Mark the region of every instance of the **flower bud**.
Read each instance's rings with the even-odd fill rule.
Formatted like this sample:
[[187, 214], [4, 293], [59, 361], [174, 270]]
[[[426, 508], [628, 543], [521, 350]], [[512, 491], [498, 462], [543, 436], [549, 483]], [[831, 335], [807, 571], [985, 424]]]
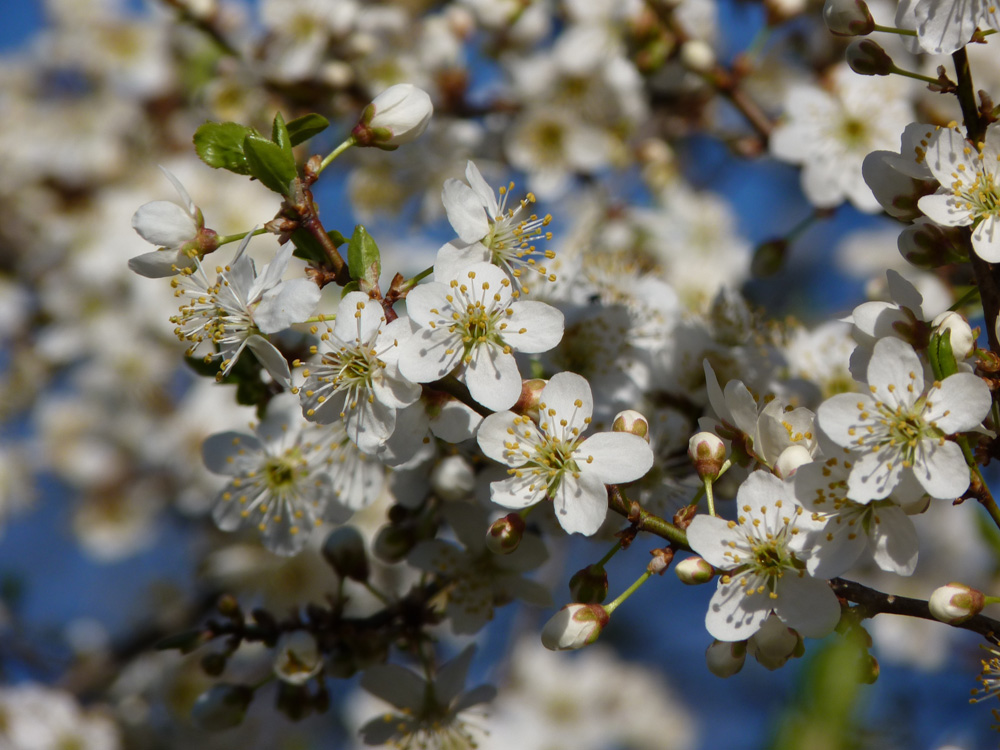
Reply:
[[801, 445], [792, 445], [782, 451], [775, 463], [774, 468], [774, 473], [782, 479], [787, 479], [794, 475], [797, 469], [801, 466], [812, 462], [813, 458], [808, 449]]
[[461, 500], [469, 496], [475, 488], [475, 474], [470, 464], [464, 457], [457, 455], [444, 457], [431, 472], [430, 479], [431, 489], [438, 498], [445, 501], [452, 501]]
[[607, 574], [603, 566], [593, 564], [585, 567], [575, 573], [571, 578], [569, 584], [570, 594], [576, 602], [583, 604], [598, 604], [604, 601], [608, 592], [608, 579]]
[[542, 631], [541, 638], [543, 645], [550, 650], [569, 650], [581, 648], [594, 642], [598, 637], [610, 619], [608, 612], [599, 604], [577, 604], [565, 605], [560, 611], [547, 622]]
[[615, 417], [612, 424], [612, 431], [617, 432], [624, 432], [633, 434], [643, 438], [647, 443], [650, 441], [648, 420], [640, 413], [634, 410], [625, 410], [618, 413]]
[[895, 67], [892, 60], [882, 47], [871, 39], [852, 40], [845, 53], [846, 59], [851, 69], [860, 75], [883, 76], [889, 75]]
[[386, 150], [392, 150], [403, 144], [413, 141], [423, 133], [433, 113], [433, 106], [429, 95], [421, 89], [411, 84], [397, 84], [380, 93], [364, 110], [359, 122], [351, 132], [356, 145], [364, 147], [376, 147]]
[[682, 44], [679, 51], [679, 57], [682, 64], [689, 70], [699, 73], [707, 73], [715, 66], [716, 62], [715, 52], [709, 44], [702, 40], [696, 39], [691, 39]]
[[706, 651], [706, 660], [709, 671], [721, 678], [727, 678], [739, 672], [745, 663], [746, 653], [746, 641], [730, 642], [715, 640]]
[[276, 675], [283, 681], [293, 685], [303, 685], [320, 671], [322, 664], [322, 659], [315, 639], [312, 634], [306, 631], [301, 630], [284, 633], [277, 643], [273, 667]]
[[712, 580], [715, 574], [714, 568], [706, 561], [702, 558], [697, 556], [690, 556], [676, 564], [674, 569], [677, 576], [681, 582], [687, 585], [696, 585], [706, 583]]
[[751, 272], [753, 276], [761, 278], [771, 276], [778, 272], [782, 268], [790, 246], [788, 240], [784, 238], [779, 238], [766, 241], [756, 247], [751, 262]]
[[650, 551], [651, 559], [647, 566], [647, 570], [650, 574], [663, 575], [671, 564], [675, 555], [674, 549], [669, 548], [659, 548]]
[[365, 548], [364, 540], [359, 531], [353, 526], [342, 526], [329, 534], [322, 547], [322, 554], [328, 563], [341, 578], [347, 578], [360, 582], [367, 581], [369, 574], [369, 565]]
[[249, 686], [224, 683], [218, 683], [199, 696], [192, 707], [191, 714], [192, 721], [198, 728], [214, 731], [219, 731], [235, 727], [242, 723], [249, 705], [253, 697], [253, 691]]
[[749, 651], [758, 662], [767, 669], [773, 671], [784, 665], [789, 658], [801, 656], [804, 652], [804, 645], [803, 640], [799, 633], [788, 626], [776, 616], [772, 614], [765, 621], [760, 629], [749, 640], [747, 644]]
[[863, 36], [871, 33], [874, 29], [875, 23], [867, 5], [863, 0], [826, 0], [823, 9], [823, 18], [830, 32], [839, 36]]
[[935, 318], [931, 324], [937, 333], [949, 332], [952, 352], [957, 360], [961, 361], [969, 357], [974, 349], [975, 341], [971, 327], [964, 317], [953, 311], [946, 311]]
[[947, 585], [937, 588], [932, 594], [928, 603], [931, 614], [937, 619], [948, 624], [954, 625], [962, 623], [981, 612], [985, 604], [984, 595], [979, 591], [960, 583], [954, 582]]
[[726, 459], [726, 448], [723, 440], [711, 432], [699, 432], [689, 439], [688, 454], [699, 476], [703, 479], [708, 478], [713, 480], [717, 478]]
[[516, 550], [520, 543], [526, 526], [524, 519], [517, 512], [513, 512], [495, 521], [487, 531], [486, 540], [486, 547], [496, 554], [506, 555]]
[[521, 394], [518, 400], [511, 409], [514, 413], [528, 416], [533, 418], [537, 417], [539, 399], [542, 389], [547, 385], [547, 381], [543, 379], [531, 379], [522, 381], [522, 389]]

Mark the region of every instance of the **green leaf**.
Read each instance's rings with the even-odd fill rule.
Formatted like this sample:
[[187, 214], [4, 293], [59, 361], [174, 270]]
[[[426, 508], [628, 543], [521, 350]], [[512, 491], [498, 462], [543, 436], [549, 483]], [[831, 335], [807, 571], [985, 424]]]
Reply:
[[952, 349], [949, 331], [933, 334], [929, 342], [928, 353], [934, 375], [937, 380], [941, 380], [958, 371], [957, 362]]
[[292, 152], [292, 145], [289, 132], [281, 113], [277, 112], [274, 118], [272, 128], [272, 139], [282, 150], [287, 158], [294, 164], [294, 156]]
[[359, 286], [363, 292], [373, 288], [378, 284], [381, 268], [379, 248], [374, 240], [360, 223], [355, 229], [348, 246], [348, 264], [351, 278], [359, 281]]
[[335, 230], [331, 230], [327, 232], [327, 234], [338, 249], [344, 244], [348, 241], [339, 231]]
[[292, 146], [305, 142], [329, 127], [329, 121], [324, 117], [315, 113], [311, 113], [295, 119], [286, 124], [290, 139]]
[[291, 181], [297, 177], [296, 165], [290, 151], [285, 151], [276, 143], [255, 135], [247, 135], [244, 140], [243, 147], [250, 173], [271, 190], [282, 195], [288, 195]]
[[243, 150], [246, 137], [259, 135], [255, 129], [233, 122], [218, 123], [214, 122], [206, 122], [196, 130], [193, 140], [197, 154], [208, 166], [215, 168], [222, 168], [238, 174], [247, 175], [252, 174]]

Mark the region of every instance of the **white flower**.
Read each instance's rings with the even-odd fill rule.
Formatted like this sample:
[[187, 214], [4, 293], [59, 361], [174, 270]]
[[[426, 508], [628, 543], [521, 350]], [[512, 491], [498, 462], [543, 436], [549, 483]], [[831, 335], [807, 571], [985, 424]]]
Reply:
[[593, 401], [589, 383], [577, 374], [563, 372], [552, 377], [539, 395], [539, 426], [526, 417], [507, 412], [492, 414], [483, 421], [478, 433], [478, 442], [485, 455], [509, 466], [510, 479], [491, 483], [491, 499], [499, 505], [515, 509], [525, 508], [547, 498], [553, 499], [558, 520], [568, 533], [594, 534], [605, 519], [607, 508], [607, 491], [605, 485], [632, 481], [644, 475], [653, 464], [652, 450], [643, 438], [625, 433], [599, 433], [588, 438], [581, 437], [591, 420]]
[[462, 692], [475, 647], [470, 645], [457, 657], [440, 668], [432, 682], [399, 665], [387, 664], [370, 667], [361, 677], [361, 688], [399, 709], [399, 713], [388, 712], [367, 722], [360, 730], [364, 742], [369, 745], [389, 744], [402, 748], [459, 748], [476, 747], [482, 736], [460, 715], [469, 708], [492, 700], [496, 694], [496, 688], [486, 684]]
[[869, 550], [878, 568], [904, 576], [912, 575], [917, 562], [918, 540], [915, 526], [902, 508], [887, 499], [862, 504], [848, 498], [848, 478], [853, 465], [851, 461], [831, 456], [798, 468], [793, 480], [795, 495], [805, 508], [815, 514], [814, 519], [823, 523], [823, 528], [816, 532], [815, 548], [807, 564], [808, 571], [817, 577], [828, 578], [844, 573]]
[[959, 444], [946, 439], [951, 434], [976, 429], [990, 410], [991, 400], [989, 389], [981, 379], [970, 373], [955, 373], [925, 391], [923, 366], [913, 348], [898, 338], [885, 338], [876, 342], [868, 370], [869, 393], [835, 395], [818, 408], [818, 425], [831, 440], [852, 453], [854, 460], [848, 482], [848, 498], [860, 503], [886, 498], [899, 484], [904, 502], [911, 500], [908, 480], [915, 479], [926, 493], [935, 498], [952, 499], [960, 497], [970, 485], [970, 472]]
[[416, 401], [420, 394], [420, 387], [402, 377], [397, 368], [399, 346], [410, 334], [410, 321], [403, 318], [388, 323], [380, 304], [361, 292], [349, 292], [340, 301], [335, 327], [321, 337], [325, 348], [319, 362], [304, 370], [305, 380], [300, 392], [303, 411], [307, 419], [324, 424], [343, 418], [349, 436], [364, 453], [374, 454], [393, 432], [396, 421], [396, 411]]
[[205, 232], [202, 213], [192, 200], [186, 190], [176, 177], [161, 166], [161, 170], [179, 194], [183, 205], [168, 201], [155, 201], [144, 204], [134, 213], [131, 223], [136, 232], [146, 241], [158, 246], [159, 250], [137, 256], [129, 260], [129, 267], [136, 273], [149, 278], [157, 278], [174, 275], [180, 270], [194, 266], [194, 258], [200, 255], [197, 241], [204, 232], [208, 241], [214, 240], [215, 232]]
[[261, 532], [265, 546], [277, 555], [294, 555], [304, 547], [312, 529], [326, 519], [337, 522], [345, 520], [350, 512], [334, 502], [334, 494], [330, 479], [325, 472], [325, 448], [320, 431], [304, 422], [299, 412], [298, 401], [294, 394], [286, 393], [275, 397], [268, 406], [265, 419], [253, 428], [254, 434], [226, 432], [208, 437], [202, 447], [204, 461], [209, 471], [233, 477], [217, 498], [212, 515], [219, 528], [228, 532], [244, 526], [255, 527]]
[[218, 267], [216, 281], [210, 282], [198, 260], [194, 267], [181, 270], [179, 276], [171, 281], [176, 296], [184, 301], [177, 314], [170, 319], [176, 326], [175, 333], [181, 341], [193, 342], [187, 353], [191, 356], [202, 344], [217, 345], [218, 351], [206, 355], [206, 360], [218, 356], [222, 357], [220, 378], [229, 373], [245, 348], [250, 348], [274, 379], [286, 386], [290, 386], [290, 371], [284, 356], [262, 334], [276, 333], [309, 317], [318, 302], [321, 292], [315, 283], [308, 279], [280, 280], [294, 252], [290, 242], [280, 249], [271, 263], [258, 276], [253, 262], [244, 252], [252, 233], [248, 233], [239, 247], [236, 258], [226, 267]]
[[445, 278], [416, 287], [407, 295], [407, 313], [420, 328], [400, 349], [399, 362], [400, 372], [410, 380], [420, 383], [438, 380], [457, 367], [462, 366], [462, 375], [473, 398], [493, 411], [504, 410], [514, 405], [521, 393], [521, 376], [512, 352], [537, 353], [547, 351], [557, 345], [563, 334], [563, 314], [556, 309], [542, 302], [513, 300], [511, 283], [502, 270], [488, 263], [476, 263]]
[[779, 159], [802, 165], [802, 187], [807, 198], [817, 207], [834, 207], [847, 198], [861, 211], [874, 212], [882, 209], [862, 177], [862, 163], [867, 154], [875, 150], [892, 148], [899, 134], [913, 118], [911, 109], [898, 80], [857, 76], [844, 63], [833, 71], [831, 93], [814, 86], [798, 85], [789, 90], [784, 109], [787, 120], [775, 128], [769, 142], [772, 155]]
[[916, 29], [918, 42], [922, 50], [932, 54], [951, 54], [970, 41], [977, 27], [981, 26], [1000, 31], [1000, 15], [998, 15], [996, 5], [988, 0], [919, 0], [914, 7], [914, 12], [917, 23]]
[[840, 606], [836, 596], [826, 583], [807, 574], [803, 562], [809, 557], [803, 550], [807, 537], [803, 531], [813, 528], [813, 523], [794, 499], [789, 484], [763, 471], [752, 472], [739, 488], [736, 501], [739, 515], [735, 522], [699, 513], [693, 520], [687, 531], [690, 547], [718, 570], [726, 572], [720, 579], [706, 616], [706, 628], [714, 638], [724, 641], [743, 641], [758, 632], [772, 611], [788, 626], [808, 637], [822, 637], [831, 631], [840, 618]]
[[975, 253], [988, 262], [1000, 262], [1000, 168], [1000, 124], [994, 123], [987, 128], [984, 142], [975, 146], [968, 141], [957, 128], [940, 129], [931, 139], [927, 149], [927, 165], [941, 186], [934, 195], [923, 196], [917, 206], [933, 221], [943, 226], [973, 226], [972, 243]]
[[359, 122], [351, 134], [358, 146], [373, 146], [387, 150], [391, 150], [403, 144], [413, 141], [423, 133], [427, 126], [433, 113], [433, 105], [429, 96], [425, 91], [411, 84], [397, 84], [380, 93], [365, 109]]
[[469, 160], [466, 170], [468, 185], [456, 179], [448, 179], [443, 186], [442, 199], [448, 220], [460, 238], [441, 247], [435, 266], [435, 281], [443, 281], [470, 264], [483, 261], [499, 266], [508, 274], [515, 287], [515, 296], [519, 291], [529, 292], [524, 271], [540, 274], [542, 279], [555, 280], [544, 263], [556, 256], [551, 250], [539, 250], [533, 242], [551, 239], [551, 234], [545, 231], [552, 218], [550, 214], [540, 218], [528, 209], [536, 200], [531, 192], [512, 209], [507, 206], [514, 184], [499, 188], [499, 201], [473, 162]]

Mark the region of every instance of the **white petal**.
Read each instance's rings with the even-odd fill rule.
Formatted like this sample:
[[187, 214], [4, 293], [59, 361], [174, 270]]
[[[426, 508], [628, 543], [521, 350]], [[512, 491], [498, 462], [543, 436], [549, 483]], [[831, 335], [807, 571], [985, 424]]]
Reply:
[[522, 382], [519, 370], [513, 355], [505, 353], [496, 346], [487, 343], [474, 347], [472, 354], [472, 361], [467, 365], [464, 377], [472, 398], [493, 411], [500, 411], [508, 409], [516, 403], [521, 394]]
[[425, 383], [440, 379], [453, 370], [461, 361], [464, 349], [460, 335], [440, 327], [421, 329], [401, 345], [399, 353], [399, 369], [403, 376], [416, 383]]
[[556, 516], [561, 526], [569, 533], [580, 533], [588, 536], [594, 534], [599, 529], [607, 514], [607, 489], [598, 477], [582, 472], [576, 478], [569, 474], [564, 475], [556, 491], [553, 499]]
[[475, 164], [470, 160], [467, 164], [465, 175], [471, 189], [475, 192], [486, 211], [491, 218], [496, 218], [499, 211], [499, 207], [493, 190], [484, 179]]
[[720, 579], [717, 589], [710, 602], [705, 622], [708, 633], [718, 640], [732, 642], [746, 640], [759, 630], [772, 608], [771, 602], [766, 594], [758, 594], [747, 596], [739, 576], [734, 576], [727, 585]]
[[234, 476], [252, 469], [261, 462], [261, 454], [263, 447], [259, 440], [254, 436], [242, 433], [229, 431], [212, 435], [202, 443], [202, 456], [205, 464], [209, 471], [218, 474]]
[[[542, 390], [539, 397], [540, 409], [544, 409], [544, 414], [540, 414], [540, 424], [542, 429], [552, 436], [569, 438], [574, 428], [581, 432], [586, 428], [587, 420], [593, 415], [593, 399], [589, 383], [582, 376], [568, 372], [562, 372], [553, 376]], [[562, 425], [560, 420], [565, 420], [566, 424]]]
[[196, 237], [198, 228], [193, 218], [181, 206], [169, 201], [155, 201], [142, 205], [132, 217], [132, 225], [136, 232], [147, 241], [155, 245], [175, 249]]
[[699, 513], [692, 520], [687, 530], [687, 538], [692, 549], [710, 564], [722, 570], [734, 568], [734, 560], [725, 553], [734, 551], [741, 555], [750, 552], [746, 536], [739, 526], [730, 527], [728, 520]]
[[910, 407], [922, 395], [924, 386], [923, 367], [913, 348], [908, 344], [900, 339], [890, 337], [881, 339], [876, 342], [867, 372], [868, 384], [872, 387], [875, 398], [893, 407], [898, 406]]
[[898, 483], [903, 469], [901, 460], [892, 461], [892, 468], [882, 455], [884, 450], [877, 454], [869, 452], [864, 454], [856, 461], [851, 470], [848, 481], [848, 497], [858, 503], [867, 503], [873, 500], [884, 499], [891, 493]]
[[170, 249], [153, 251], [131, 258], [128, 262], [129, 268], [134, 272], [146, 278], [163, 278], [177, 274], [178, 270], [195, 266], [195, 260], [186, 255]]
[[873, 399], [866, 394], [842, 393], [833, 396], [821, 403], [817, 410], [817, 424], [826, 436], [833, 442], [842, 447], [848, 448], [853, 446], [856, 438], [852, 431], [858, 427], [860, 419], [859, 415], [862, 411], [874, 409]]
[[524, 429], [517, 421], [518, 417], [513, 412], [506, 412], [500, 412], [487, 416], [480, 425], [477, 434], [477, 441], [480, 448], [486, 456], [498, 462], [513, 466], [517, 466], [524, 462], [523, 458], [512, 464], [505, 444], [515, 439], [514, 433], [516, 429]]
[[481, 242], [465, 243], [458, 239], [442, 245], [437, 254], [434, 266], [434, 281], [440, 281], [446, 278], [454, 278], [463, 269], [477, 262], [488, 262], [492, 256], [490, 252]]
[[291, 375], [287, 360], [275, 346], [262, 336], [252, 335], [247, 339], [246, 344], [275, 381], [283, 385], [287, 388], [291, 388]]
[[936, 223], [942, 226], [966, 226], [972, 223], [973, 217], [963, 201], [955, 198], [951, 191], [942, 188], [937, 193], [921, 197], [918, 201], [918, 207], [926, 216]]
[[891, 505], [875, 509], [875, 515], [878, 520], [873, 519], [873, 527], [871, 533], [874, 549], [874, 561], [883, 570], [905, 576], [911, 575], [915, 569], [918, 556], [918, 539], [915, 527], [912, 521], [901, 508]]
[[795, 628], [803, 637], [820, 638], [829, 634], [838, 623], [841, 615], [841, 609], [838, 599], [826, 582], [803, 574], [798, 576], [789, 570], [777, 583], [776, 591], [778, 598], [775, 602], [775, 613], [790, 627]]
[[486, 214], [485, 208], [473, 189], [459, 180], [449, 179], [444, 184], [442, 192], [442, 199], [448, 219], [459, 238], [468, 243], [477, 242], [485, 237], [489, 231], [490, 226]]
[[982, 220], [973, 231], [972, 238], [972, 243], [976, 253], [983, 259], [991, 263], [1000, 262], [1000, 223], [995, 215], [991, 214]]
[[511, 312], [504, 320], [506, 326], [502, 334], [504, 342], [515, 351], [529, 353], [538, 353], [548, 351], [556, 346], [562, 338], [564, 330], [564, 317], [562, 312], [548, 304], [536, 301], [514, 302], [509, 308]]
[[613, 484], [633, 481], [645, 475], [653, 464], [653, 453], [648, 443], [641, 437], [629, 433], [603, 432], [592, 435], [581, 443], [574, 452], [574, 458], [581, 468], [581, 472], [594, 475], [606, 484]]
[[253, 312], [254, 322], [263, 333], [275, 333], [285, 329], [296, 323], [303, 322], [312, 315], [321, 296], [321, 289], [310, 279], [296, 279], [282, 282], [265, 292], [260, 302]]
[[987, 385], [977, 376], [970, 373], [957, 373], [948, 377], [927, 394], [927, 406], [923, 416], [928, 421], [933, 421], [936, 427], [948, 435], [975, 429], [980, 425], [987, 415], [992, 404], [991, 394]]
[[504, 507], [517, 510], [534, 505], [545, 498], [545, 487], [537, 483], [536, 478], [526, 475], [521, 477], [513, 476], [508, 479], [491, 483], [490, 488], [490, 497], [491, 501]]
[[922, 442], [926, 452], [923, 461], [918, 460], [912, 468], [913, 474], [930, 496], [934, 498], [949, 500], [961, 497], [970, 485], [970, 471], [959, 446], [950, 440], [939, 444], [931, 438]]

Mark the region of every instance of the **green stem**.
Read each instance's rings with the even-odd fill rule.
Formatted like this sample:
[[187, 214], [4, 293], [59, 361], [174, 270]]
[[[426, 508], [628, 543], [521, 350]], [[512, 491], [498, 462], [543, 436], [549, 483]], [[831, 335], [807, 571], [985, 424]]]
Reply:
[[249, 234], [253, 236], [258, 236], [267, 233], [267, 230], [263, 228], [259, 228], [251, 231], [216, 237], [216, 241], [219, 246], [230, 243], [242, 240]]
[[432, 273], [435, 268], [432, 266], [425, 269], [408, 280], [401, 285], [401, 290], [408, 291], [417, 285], [421, 281]]
[[913, 30], [903, 29], [875, 24], [873, 30], [886, 33], [890, 33], [905, 36], [917, 36], [917, 32]]
[[707, 476], [703, 478], [705, 494], [707, 499], [709, 515], [714, 517], [716, 516], [714, 502], [714, 498], [712, 486], [714, 479], [708, 476]]
[[634, 583], [612, 602], [603, 607], [609, 615], [613, 613], [615, 609], [629, 597], [651, 577], [652, 573], [647, 570]]
[[912, 71], [908, 71], [897, 66], [893, 65], [890, 71], [891, 73], [930, 84], [939, 84], [941, 83], [940, 79], [927, 76]]
[[342, 153], [355, 144], [356, 142], [353, 136], [351, 136], [339, 145], [323, 159], [316, 171], [317, 176], [323, 172], [328, 165]]
[[612, 548], [606, 553], [596, 565], [602, 569], [613, 557], [620, 549], [622, 549], [620, 542], [616, 542]]

